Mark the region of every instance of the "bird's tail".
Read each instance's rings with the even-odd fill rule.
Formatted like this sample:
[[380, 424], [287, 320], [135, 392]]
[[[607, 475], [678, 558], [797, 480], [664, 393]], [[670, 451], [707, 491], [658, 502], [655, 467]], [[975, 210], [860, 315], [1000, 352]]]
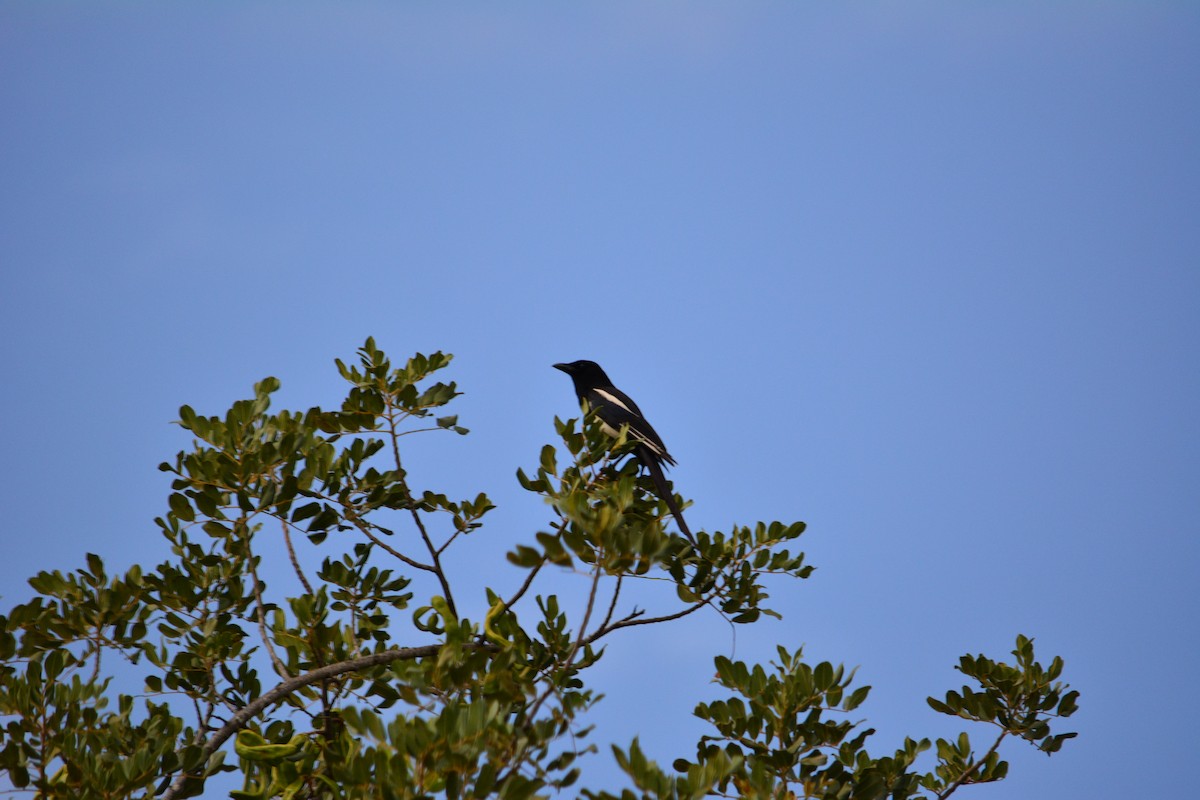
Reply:
[[645, 465], [655, 485], [657, 493], [665, 502], [683, 534], [695, 546], [696, 542], [685, 521], [682, 512], [668, 483], [658, 459], [649, 453], [644, 453], [639, 460]]

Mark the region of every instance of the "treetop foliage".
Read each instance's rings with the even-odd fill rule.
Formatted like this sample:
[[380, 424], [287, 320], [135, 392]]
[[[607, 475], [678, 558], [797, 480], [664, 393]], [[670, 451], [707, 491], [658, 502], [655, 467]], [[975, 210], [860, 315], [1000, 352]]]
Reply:
[[[805, 524], [772, 522], [698, 533], [696, 547], [667, 531], [668, 509], [639, 470], [623, 434], [613, 441], [590, 418], [554, 421], [559, 444], [544, 446], [533, 469], [517, 471], [519, 484], [549, 504], [547, 525], [513, 544], [506, 558], [520, 570], [499, 572], [493, 586], [462, 585], [445, 567], [446, 552], [483, 528], [493, 505], [485, 493], [458, 499], [420, 485], [403, 463], [404, 437], [423, 432], [468, 433], [445, 409], [459, 393], [454, 383], [434, 380], [451, 362], [449, 354], [416, 355], [397, 366], [368, 338], [353, 365], [336, 364], [349, 389], [339, 408], [272, 412], [270, 400], [280, 381], [267, 377], [222, 416], [205, 416], [184, 405], [177, 421], [194, 438], [190, 447], [159, 467], [173, 478], [166, 513], [155, 521], [171, 557], [112, 576], [94, 553], [75, 572], [43, 571], [29, 580], [38, 596], [0, 616], [0, 768], [13, 788], [47, 798], [180, 798], [200, 795], [213, 775], [228, 771], [241, 776], [234, 798], [531, 798], [570, 792], [582, 775], [581, 758], [596, 751], [587, 712], [601, 699], [587, 672], [632, 626], [663, 625], [706, 608], [733, 624], [751, 624], [772, 611], [765, 582], [771, 576], [805, 579], [813, 569], [795, 547]], [[729, 697], [698, 703], [695, 714], [713, 729], [667, 770], [647, 758], [637, 741], [612, 750], [630, 785], [619, 793], [579, 788], [583, 798], [946, 798], [964, 785], [1001, 780], [1008, 770], [998, 751], [1005, 739], [1023, 739], [1050, 754], [1075, 734], [1050, 729], [1076, 710], [1078, 693], [1059, 681], [1063, 661], [1037, 662], [1030, 638], [1017, 636], [1013, 664], [965, 655], [957, 667], [970, 684], [927, 702], [936, 711], [990, 727], [995, 738], [980, 751], [965, 733], [952, 740], [908, 739], [884, 756], [867, 751], [872, 730], [850, 716], [870, 694], [842, 665], [806, 662], [800, 649], [781, 648], [767, 667], [715, 657], [716, 681]], [[536, 592], [544, 570], [568, 568], [579, 577], [583, 608], [570, 614], [557, 594]], [[621, 587], [652, 579], [663, 589], [654, 610], [628, 606]], [[263, 581], [264, 564], [295, 574], [291, 592]], [[474, 621], [460, 611], [467, 596], [487, 613]], [[116, 689], [136, 675], [137, 691]]]

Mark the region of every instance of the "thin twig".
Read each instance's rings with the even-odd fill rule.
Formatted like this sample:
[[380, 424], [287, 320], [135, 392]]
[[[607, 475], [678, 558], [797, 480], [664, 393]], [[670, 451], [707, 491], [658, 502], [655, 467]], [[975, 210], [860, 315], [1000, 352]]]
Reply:
[[290, 528], [289, 524], [285, 518], [281, 516], [279, 518], [282, 526], [285, 543], [291, 563], [298, 577], [305, 589], [307, 594], [311, 596], [315, 594], [313, 589], [303, 572], [298, 561], [292, 541], [290, 537]]
[[599, 582], [602, 573], [601, 558], [598, 554], [591, 587], [584, 617], [582, 621], [578, 635], [572, 648], [564, 662], [564, 666], [569, 668], [584, 639], [590, 619], [594, 609], [596, 596]]
[[100, 643], [100, 638], [101, 636], [99, 628], [97, 628], [97, 635], [94, 640], [95, 644], [95, 661], [92, 675], [90, 680], [94, 683], [98, 678], [101, 667], [101, 659], [102, 649]]
[[454, 533], [436, 550], [436, 554], [440, 556], [460, 534], [465, 533], [465, 529], [456, 529]]
[[[584, 643], [587, 627], [594, 607], [598, 584], [602, 572], [601, 559], [598, 555], [584, 617], [580, 626], [579, 632], [567, 656], [560, 663], [564, 671], [569, 670], [574, 658], [580, 647]], [[551, 679], [547, 688], [538, 698], [528, 712], [528, 722], [531, 724], [544, 701], [557, 689]]]
[[[431, 556], [433, 567], [430, 571], [434, 572], [440, 582], [449, 611], [454, 618], [458, 617], [452, 591], [440, 562], [440, 552], [434, 545], [416, 507], [410, 501], [409, 508], [410, 512], [427, 549]], [[411, 501], [412, 493], [406, 478], [406, 473], [402, 466], [398, 445], [397, 422], [394, 411], [386, 416], [389, 424], [393, 454], [397, 470], [400, 475], [400, 482]], [[403, 559], [408, 563], [409, 559]]]
[[397, 436], [402, 436], [425, 432], [447, 431], [450, 429], [437, 426], [439, 427], [431, 427], [411, 429], [406, 431], [401, 431], [397, 433]]
[[944, 800], [950, 796], [957, 788], [967, 780], [969, 776], [995, 752], [1009, 732], [1006, 730], [1002, 730], [999, 736], [989, 749], [981, 758], [977, 759], [970, 764], [957, 779], [950, 784], [943, 793], [937, 794], [937, 800]]
[[586, 640], [585, 644], [590, 644], [602, 637], [622, 628], [638, 625], [652, 624], [674, 620], [688, 615], [709, 604], [709, 600], [704, 600], [674, 614], [640, 619], [634, 619], [632, 615], [608, 626], [600, 628]]
[[[594, 607], [596, 592], [601, 572], [601, 561], [597, 557], [588, 603], [579, 633], [567, 658], [561, 662], [565, 669], [569, 669], [572, 660], [583, 642], [590, 616]], [[552, 678], [548, 677], [548, 687], [535, 701], [527, 713], [525, 725], [532, 726], [537, 712], [548, 696], [556, 691]], [[504, 786], [514, 773], [518, 772], [524, 755], [525, 747], [514, 757], [514, 762], [508, 771], [497, 781], [497, 785]], [[523, 593], [532, 579], [532, 574], [516, 597], [514, 597], [513, 602]]]
[[349, 520], [366, 536], [374, 543], [390, 554], [413, 568], [434, 573], [438, 572], [438, 568], [414, 560], [388, 545], [382, 540], [371, 532], [369, 524], [355, 517]]
[[260, 635], [276, 671], [279, 676], [285, 679], [291, 677], [286, 667], [280, 659], [268, 634], [265, 618], [265, 610], [262, 595], [262, 585], [258, 576], [254, 557], [249, 548], [249, 541], [246, 542], [247, 557], [253, 582], [253, 591], [255, 599], [255, 609]]
[[399, 560], [415, 569], [434, 573], [438, 570], [433, 566], [416, 561], [388, 545], [371, 531], [372, 527], [377, 527], [359, 517], [355, 508], [350, 504], [339, 499], [316, 492], [312, 492], [310, 496], [329, 503], [335, 503], [341, 506], [346, 513], [344, 519], [352, 524], [369, 539], [388, 553]]
[[598, 630], [602, 630], [606, 628], [611, 620], [613, 614], [615, 610], [620, 593], [624, 575], [618, 575], [613, 596], [610, 603], [608, 611]]
[[449, 611], [454, 618], [458, 617], [450, 585], [440, 562], [439, 552], [435, 547], [427, 531], [418, 511], [415, 507], [410, 507], [410, 512], [433, 561], [434, 571], [442, 587]]
[[543, 566], [548, 562], [542, 560], [530, 571], [522, 585], [510, 600], [505, 602], [499, 613], [503, 613], [509, 609], [524, 595], [531, 585], [535, 577]]

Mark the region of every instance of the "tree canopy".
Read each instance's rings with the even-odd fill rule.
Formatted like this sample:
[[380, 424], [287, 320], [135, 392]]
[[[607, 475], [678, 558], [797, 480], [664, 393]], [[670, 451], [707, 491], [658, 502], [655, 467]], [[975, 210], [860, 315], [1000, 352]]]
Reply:
[[[523, 798], [573, 792], [589, 800], [726, 796], [789, 798], [946, 798], [966, 785], [1001, 780], [1008, 771], [999, 749], [1007, 739], [1021, 739], [1050, 754], [1076, 734], [1051, 730], [1076, 710], [1078, 693], [1060, 681], [1063, 661], [1038, 662], [1032, 640], [1018, 634], [1010, 662], [964, 654], [957, 667], [968, 683], [928, 702], [934, 710], [986, 726], [986, 745], [977, 748], [965, 732], [953, 740], [908, 738], [884, 755], [867, 749], [872, 730], [850, 716], [869, 696], [842, 665], [806, 662], [801, 650], [782, 647], [768, 666], [715, 657], [717, 682], [727, 697], [695, 706], [711, 730], [667, 768], [648, 759], [636, 741], [612, 750], [629, 788], [581, 788], [581, 756], [596, 751], [588, 711], [600, 700], [589, 671], [631, 626], [664, 625], [707, 608], [736, 626], [774, 615], [764, 583], [771, 575], [804, 580], [813, 569], [795, 547], [804, 523], [758, 522], [726, 531], [698, 531], [695, 546], [668, 532], [668, 506], [640, 473], [623, 434], [612, 440], [589, 418], [554, 421], [559, 442], [542, 448], [535, 468], [516, 472], [522, 487], [546, 500], [550, 517], [544, 529], [512, 543], [507, 559], [521, 571], [499, 573], [495, 586], [458, 585], [443, 565], [448, 551], [481, 532], [494, 505], [484, 493], [461, 500], [425, 487], [404, 467], [405, 436], [426, 432], [468, 433], [445, 408], [459, 393], [454, 383], [434, 379], [451, 362], [448, 354], [415, 355], [398, 367], [368, 338], [353, 365], [336, 362], [349, 390], [339, 408], [273, 412], [270, 400], [280, 381], [267, 377], [219, 418], [181, 407], [178, 422], [193, 438], [192, 446], [159, 467], [173, 477], [166, 513], [155, 522], [171, 548], [168, 560], [111, 575], [94, 553], [74, 572], [44, 571], [29, 580], [37, 596], [0, 616], [0, 766], [13, 788], [48, 798], [181, 798], [199, 795], [218, 772], [241, 774], [235, 798]], [[586, 602], [574, 613], [553, 593], [538, 593], [540, 577], [565, 568], [578, 578]], [[622, 586], [657, 579], [673, 590], [653, 612], [623, 603]], [[283, 560], [302, 591], [287, 592], [260, 579], [264, 564]], [[470, 593], [485, 594], [483, 619], [465, 617], [459, 606]], [[309, 568], [302, 548], [322, 548], [318, 568]]]

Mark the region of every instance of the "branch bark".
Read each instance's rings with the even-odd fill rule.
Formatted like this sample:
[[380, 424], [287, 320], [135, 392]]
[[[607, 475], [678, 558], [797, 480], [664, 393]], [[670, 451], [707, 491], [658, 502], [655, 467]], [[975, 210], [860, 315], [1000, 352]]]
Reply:
[[[270, 706], [306, 686], [344, 674], [396, 661], [417, 659], [437, 655], [443, 645], [436, 644], [418, 647], [394, 649], [324, 666], [281, 682], [265, 693], [237, 711], [227, 722], [207, 739], [202, 748], [202, 761], [206, 761], [231, 737], [253, 718]], [[188, 777], [188, 773], [182, 771], [161, 796], [161, 800], [176, 800]], [[494, 644], [463, 644], [464, 649], [494, 652], [499, 650]]]
[[1002, 730], [999, 736], [986, 753], [967, 767], [960, 776], [947, 787], [944, 792], [937, 795], [937, 800], [944, 800], [954, 793], [955, 790], [967, 780], [969, 776], [995, 752], [1008, 734], [1008, 730]]

